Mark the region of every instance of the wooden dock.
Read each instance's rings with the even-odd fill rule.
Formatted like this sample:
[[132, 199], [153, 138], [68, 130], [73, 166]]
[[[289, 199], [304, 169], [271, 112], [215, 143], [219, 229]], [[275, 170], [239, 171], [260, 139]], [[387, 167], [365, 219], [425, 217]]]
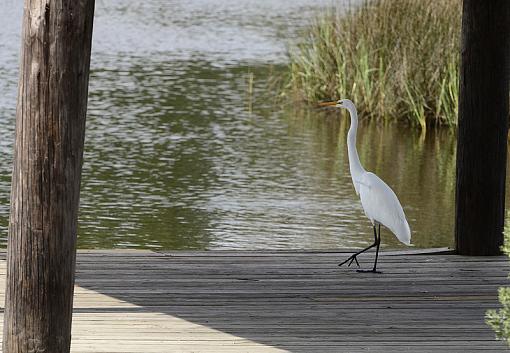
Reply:
[[[233, 252], [227, 251], [162, 253], [146, 251], [79, 251], [77, 261], [77, 277], [73, 326], [72, 352], [147, 353], [182, 352], [344, 352], [348, 353], [367, 352], [502, 352], [506, 349], [504, 344], [494, 340], [493, 332], [484, 322], [485, 310], [497, 307], [497, 287], [508, 284], [507, 275], [510, 269], [506, 257], [464, 257], [453, 255], [418, 255], [383, 253], [380, 259], [381, 274], [364, 274], [336, 266], [347, 254], [328, 252]], [[5, 252], [0, 259], [0, 300], [3, 305], [5, 274]], [[362, 266], [370, 267], [372, 256], [360, 256]]]

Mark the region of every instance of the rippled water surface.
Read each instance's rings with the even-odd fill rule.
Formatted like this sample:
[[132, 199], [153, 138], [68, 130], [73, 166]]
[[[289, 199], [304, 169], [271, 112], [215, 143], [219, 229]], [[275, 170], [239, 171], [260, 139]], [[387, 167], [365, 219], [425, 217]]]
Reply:
[[[79, 246], [83, 248], [109, 248], [118, 247], [180, 249], [329, 249], [367, 245], [372, 239], [370, 224], [364, 215], [349, 176], [345, 140], [349, 124], [346, 115], [287, 107], [282, 110], [273, 104], [276, 93], [267, 88], [267, 77], [281, 70], [286, 61], [286, 49], [297, 39], [296, 35], [317, 12], [329, 6], [331, 1], [303, 0], [220, 0], [166, 1], [97, 0], [80, 217]], [[452, 244], [455, 147], [453, 133], [446, 131], [428, 133], [424, 136], [398, 125], [369, 124], [361, 121], [358, 148], [366, 169], [374, 171], [393, 187], [403, 204], [413, 232], [413, 244], [418, 247], [446, 246]], [[3, 246], [7, 235], [9, 193], [16, 93], [21, 6], [17, 1], [7, 0], [6, 25], [0, 33], [0, 234]], [[385, 246], [395, 248], [402, 246], [386, 231], [382, 236]]]

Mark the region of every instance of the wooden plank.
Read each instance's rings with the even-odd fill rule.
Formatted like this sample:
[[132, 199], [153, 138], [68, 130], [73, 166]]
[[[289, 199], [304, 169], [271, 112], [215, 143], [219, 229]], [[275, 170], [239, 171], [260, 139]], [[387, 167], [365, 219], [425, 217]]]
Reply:
[[[309, 252], [264, 253], [250, 252], [193, 252], [165, 254], [145, 251], [79, 251], [77, 259], [77, 286], [75, 290], [72, 352], [148, 352], [367, 352], [498, 352], [504, 349], [504, 344], [495, 341], [493, 333], [483, 321], [487, 308], [498, 308], [497, 287], [508, 283], [507, 276], [510, 267], [505, 257], [472, 259], [455, 255], [407, 254], [381, 253], [381, 264], [386, 272], [381, 275], [358, 274], [352, 269], [337, 268], [338, 254]], [[0, 302], [4, 293], [5, 266], [0, 259]], [[366, 256], [367, 263], [373, 258]]]

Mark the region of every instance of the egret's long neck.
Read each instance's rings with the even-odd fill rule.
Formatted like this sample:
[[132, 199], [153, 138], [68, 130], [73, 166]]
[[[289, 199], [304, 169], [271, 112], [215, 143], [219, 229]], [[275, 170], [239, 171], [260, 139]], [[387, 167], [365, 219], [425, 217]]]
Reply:
[[358, 122], [357, 112], [355, 107], [347, 107], [350, 114], [351, 122], [350, 128], [348, 132], [347, 142], [349, 162], [350, 170], [353, 181], [355, 185], [356, 191], [358, 191], [358, 187], [357, 182], [359, 182], [362, 175], [365, 171], [361, 164], [356, 147], [356, 136], [357, 132]]

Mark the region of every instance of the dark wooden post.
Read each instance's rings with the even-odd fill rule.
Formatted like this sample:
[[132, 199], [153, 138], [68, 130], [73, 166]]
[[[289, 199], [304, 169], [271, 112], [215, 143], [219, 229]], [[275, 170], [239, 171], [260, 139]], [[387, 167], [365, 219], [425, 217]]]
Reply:
[[7, 264], [7, 278], [3, 346], [3, 353], [52, 353], [69, 352], [70, 344], [76, 246], [77, 221], [86, 113], [94, 4], [94, 0], [25, 0], [24, 9], [21, 62], [16, 121], [16, 136], [12, 185]]
[[505, 187], [509, 104], [510, 24], [510, 1], [506, 0], [464, 0], [463, 5], [459, 111], [459, 118], [457, 152], [456, 223], [455, 234], [457, 252], [464, 255], [492, 255], [499, 254], [503, 239], [505, 200]]

